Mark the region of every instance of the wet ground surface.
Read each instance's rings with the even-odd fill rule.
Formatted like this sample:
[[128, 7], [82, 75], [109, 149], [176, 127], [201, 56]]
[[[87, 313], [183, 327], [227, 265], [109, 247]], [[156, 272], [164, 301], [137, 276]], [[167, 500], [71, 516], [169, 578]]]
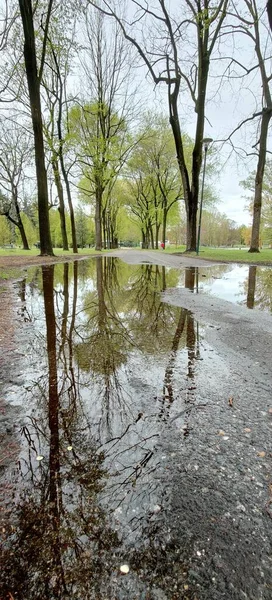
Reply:
[[[226, 265], [190, 267], [156, 254], [157, 265], [150, 264], [152, 252], [144, 254], [140, 265], [127, 263], [112, 257], [28, 269], [16, 282], [7, 284], [0, 290], [1, 356], [0, 364], [1, 504], [1, 526], [3, 537], [3, 565], [0, 598], [27, 600], [68, 599], [121, 600], [270, 600], [272, 595], [271, 533], [272, 501], [271, 438], [272, 412], [271, 387], [271, 337], [272, 333], [270, 269]], [[124, 261], [136, 263], [135, 254], [123, 254]]]

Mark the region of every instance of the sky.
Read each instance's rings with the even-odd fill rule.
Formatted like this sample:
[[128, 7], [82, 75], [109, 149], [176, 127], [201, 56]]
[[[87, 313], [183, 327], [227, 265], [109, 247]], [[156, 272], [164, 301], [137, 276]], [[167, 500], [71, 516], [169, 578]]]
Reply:
[[[237, 66], [232, 70], [233, 77], [221, 78], [223, 60], [211, 62], [210, 74], [207, 98], [205, 136], [214, 139], [213, 146], [218, 153], [218, 159], [220, 166], [220, 174], [215, 183], [220, 201], [217, 208], [239, 224], [251, 225], [251, 216], [246, 208], [245, 190], [238, 184], [257, 168], [257, 155], [252, 147], [256, 142], [258, 138], [257, 120], [242, 127], [232, 138], [235, 144], [235, 149], [228, 143], [224, 142], [241, 121], [249, 117], [256, 111], [262, 109], [262, 89], [258, 69], [252, 71], [247, 78], [236, 77], [243, 71]], [[237, 34], [234, 43], [236, 60], [249, 67], [256, 63], [254, 44], [249, 36]], [[181, 125], [188, 134], [194, 137], [195, 126], [194, 113], [189, 98], [181, 94], [180, 109], [180, 115]], [[148, 105], [158, 108], [168, 113], [167, 105], [166, 86], [160, 84], [154, 91], [154, 84], [150, 82], [147, 98]], [[262, 19], [265, 27], [260, 26], [261, 33], [266, 55], [272, 54], [268, 46], [272, 48], [272, 37], [269, 31], [267, 15], [265, 10], [266, 0], [257, 0], [258, 9], [263, 10]], [[179, 12], [186, 4], [177, 0], [168, 0], [167, 5], [173, 15], [179, 14], [179, 18], [184, 18], [184, 14]], [[233, 47], [233, 39], [225, 37], [221, 46], [221, 54], [231, 54]], [[236, 7], [243, 11], [245, 5], [244, 0], [236, 0]], [[158, 12], [159, 0], [155, 0], [149, 5], [153, 10]], [[132, 0], [128, 0], [128, 11], [137, 4]], [[272, 71], [272, 61], [267, 61], [268, 73]], [[268, 149], [272, 151], [271, 138], [270, 134]], [[137, 35], [134, 28], [132, 34]], [[146, 83], [148, 90], [148, 77]]]
[[[245, 193], [239, 182], [245, 179], [256, 168], [257, 156], [253, 153], [252, 148], [257, 139], [256, 123], [245, 126], [239, 130], [233, 139], [238, 150], [232, 150], [230, 145], [224, 142], [234, 128], [244, 119], [250, 116], [256, 109], [260, 110], [262, 99], [261, 86], [258, 71], [253, 71], [247, 80], [239, 78], [235, 79], [226, 77], [222, 81], [218, 74], [222, 72], [222, 62], [211, 62], [211, 69], [207, 99], [206, 113], [205, 136], [213, 139], [213, 149], [217, 152], [220, 169], [220, 174], [214, 183], [219, 198], [218, 209], [238, 224], [250, 225], [251, 217], [245, 207], [246, 201], [244, 197]], [[146, 67], [139, 65], [135, 70], [135, 81], [139, 82], [139, 92], [141, 89], [141, 98], [139, 98], [140, 110], [144, 108], [168, 113], [167, 102], [167, 87], [162, 83], [155, 88], [153, 83], [146, 76]], [[193, 106], [187, 94], [182, 93], [180, 97], [180, 117], [182, 128], [194, 138], [195, 126], [195, 115]], [[254, 47], [249, 37], [245, 36], [237, 36], [235, 43], [236, 55], [240, 62], [251, 65], [255, 62]], [[182, 19], [184, 15], [180, 12], [185, 5], [185, 0], [168, 0], [167, 4], [172, 12]], [[272, 45], [272, 37], [270, 32], [267, 36], [267, 29], [263, 28], [263, 32], [267, 53]], [[134, 13], [129, 10], [138, 4], [135, 0], [122, 0], [128, 9], [129, 17]], [[154, 10], [158, 10], [159, 0], [152, 0], [149, 5]], [[257, 5], [265, 10], [266, 0], [257, 0]], [[244, 0], [236, 0], [236, 6], [244, 6]], [[268, 26], [267, 17], [265, 11], [263, 17], [264, 23]], [[225, 41], [221, 51], [223, 55], [226, 49]], [[76, 76], [75, 86], [80, 87]], [[271, 134], [268, 147], [271, 151]], [[246, 158], [245, 153], [253, 155]], [[209, 160], [209, 152], [206, 159]]]

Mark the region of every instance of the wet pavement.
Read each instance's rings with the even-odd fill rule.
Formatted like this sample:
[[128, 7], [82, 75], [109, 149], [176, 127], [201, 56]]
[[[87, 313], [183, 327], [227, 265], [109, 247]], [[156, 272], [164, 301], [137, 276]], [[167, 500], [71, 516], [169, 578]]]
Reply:
[[271, 532], [272, 502], [271, 439], [272, 410], [271, 389], [271, 269], [226, 265], [179, 268], [150, 263], [149, 252], [138, 266], [112, 257], [28, 269], [22, 278], [0, 292], [0, 314], [5, 315], [5, 325], [1, 332], [0, 388], [1, 480], [1, 526], [3, 539], [1, 600], [93, 599], [98, 600], [269, 600], [272, 596]]

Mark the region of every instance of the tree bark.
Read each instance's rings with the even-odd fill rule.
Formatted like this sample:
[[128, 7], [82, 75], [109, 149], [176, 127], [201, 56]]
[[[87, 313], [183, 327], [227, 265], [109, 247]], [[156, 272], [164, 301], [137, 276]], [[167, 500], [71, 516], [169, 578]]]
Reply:
[[55, 183], [57, 190], [59, 201], [59, 205], [58, 209], [60, 217], [61, 230], [63, 250], [68, 252], [69, 248], [66, 228], [65, 211], [64, 197], [63, 192], [63, 188], [60, 176], [59, 167], [57, 158], [52, 158], [52, 165], [54, 176]]
[[47, 174], [46, 175], [44, 148], [41, 106], [40, 93], [40, 82], [38, 77], [33, 19], [32, 6], [31, 0], [19, 0], [19, 4], [23, 26], [24, 34], [24, 56], [31, 110], [32, 121], [34, 137], [35, 159], [38, 196], [38, 210], [40, 241], [40, 251], [41, 255], [49, 255], [53, 256], [53, 251], [50, 232], [49, 216], [48, 197]]
[[102, 240], [101, 221], [102, 199], [103, 192], [99, 181], [96, 182], [95, 191], [96, 202], [95, 207], [95, 234], [96, 238], [95, 243], [95, 250], [100, 251], [102, 250]]
[[253, 219], [251, 241], [249, 252], [253, 253], [255, 252], [259, 252], [259, 241], [260, 231], [261, 215], [262, 199], [263, 177], [266, 160], [267, 142], [267, 138], [270, 119], [272, 114], [271, 109], [264, 109], [261, 120], [261, 125], [260, 142], [258, 162], [255, 180], [255, 190], [253, 210]]
[[24, 251], [25, 250], [30, 250], [24, 227], [21, 217], [19, 205], [18, 200], [18, 191], [16, 185], [12, 185], [12, 197], [14, 204], [15, 210], [16, 212], [17, 222], [8, 214], [6, 214], [7, 218], [16, 226], [17, 226], [20, 232], [22, 242]]
[[60, 161], [62, 173], [65, 184], [68, 202], [70, 215], [71, 225], [72, 240], [73, 252], [78, 254], [76, 230], [73, 204], [68, 175], [65, 166], [62, 152], [61, 148], [60, 155]]

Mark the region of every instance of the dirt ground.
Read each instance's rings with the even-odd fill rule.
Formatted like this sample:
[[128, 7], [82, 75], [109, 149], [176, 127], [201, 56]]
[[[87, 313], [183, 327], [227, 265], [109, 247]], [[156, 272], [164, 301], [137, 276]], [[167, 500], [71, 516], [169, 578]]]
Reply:
[[61, 262], [70, 262], [74, 260], [79, 260], [87, 258], [91, 258], [91, 256], [77, 255], [74, 254], [66, 256], [57, 256], [53, 257], [47, 256], [34, 256], [20, 255], [0, 256], [0, 269], [19, 268], [28, 267], [38, 265], [36, 266], [47, 264], [53, 264]]

